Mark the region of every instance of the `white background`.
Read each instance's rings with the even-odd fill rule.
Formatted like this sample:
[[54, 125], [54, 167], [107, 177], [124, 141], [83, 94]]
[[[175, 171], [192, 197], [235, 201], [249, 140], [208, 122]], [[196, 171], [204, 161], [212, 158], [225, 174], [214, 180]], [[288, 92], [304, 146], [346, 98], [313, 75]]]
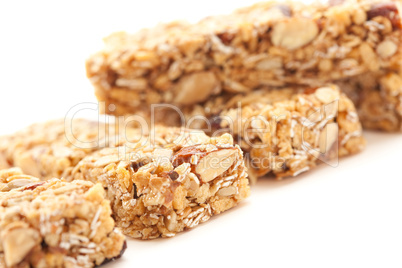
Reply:
[[[129, 239], [129, 249], [121, 260], [107, 266], [108, 268], [141, 266], [154, 267], [240, 267], [245, 266], [264, 267], [402, 267], [402, 220], [401, 216], [402, 194], [401, 168], [402, 164], [402, 135], [367, 132], [368, 146], [364, 153], [341, 160], [337, 168], [322, 166], [299, 177], [277, 181], [270, 179], [261, 179], [252, 189], [252, 196], [239, 207], [218, 216], [196, 228], [171, 239], [159, 239], [151, 241], [141, 241]], [[73, 105], [82, 102], [96, 102], [91, 86], [85, 76], [84, 63], [89, 54], [101, 48], [101, 39], [112, 32], [124, 30], [132, 32], [143, 27], [150, 27], [161, 21], [184, 19], [194, 21], [211, 14], [227, 13], [235, 8], [247, 5], [254, 1], [247, 0], [224, 1], [213, 0], [193, 1], [113, 1], [107, 3], [98, 1], [67, 1], [63, 3], [54, 1], [0, 1], [0, 134], [10, 133], [31, 123], [64, 116]]]

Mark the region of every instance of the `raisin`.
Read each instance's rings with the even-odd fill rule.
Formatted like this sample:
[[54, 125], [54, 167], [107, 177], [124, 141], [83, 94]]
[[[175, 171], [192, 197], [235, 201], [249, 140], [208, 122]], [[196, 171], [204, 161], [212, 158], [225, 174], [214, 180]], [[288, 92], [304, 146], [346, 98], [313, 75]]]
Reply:
[[384, 3], [380, 3], [372, 5], [370, 10], [367, 12], [367, 16], [369, 20], [375, 17], [381, 16], [386, 18], [389, 19], [394, 29], [400, 29], [402, 28], [402, 24], [400, 15], [398, 11], [398, 9], [395, 3], [391, 2], [388, 2]]
[[220, 39], [223, 44], [228, 45], [230, 44], [233, 39], [234, 39], [235, 35], [231, 33], [225, 32], [226, 33], [217, 34], [217, 35]]
[[127, 248], [127, 243], [128, 242], [124, 241], [123, 247], [119, 255], [115, 257], [109, 259], [105, 259], [103, 263], [100, 266], [116, 260], [120, 258], [121, 258], [122, 254], [123, 255]]
[[177, 180], [179, 178], [179, 174], [175, 171], [171, 171], [167, 173], [169, 174], [168, 175], [172, 180], [173, 181]]

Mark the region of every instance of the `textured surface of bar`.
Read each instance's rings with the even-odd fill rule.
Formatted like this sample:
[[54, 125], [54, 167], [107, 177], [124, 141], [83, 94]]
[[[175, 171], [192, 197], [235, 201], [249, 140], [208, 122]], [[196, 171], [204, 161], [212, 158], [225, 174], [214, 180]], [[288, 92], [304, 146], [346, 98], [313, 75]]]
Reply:
[[[304, 5], [297, 2], [265, 2], [238, 10], [231, 15], [209, 17], [193, 25], [180, 22], [160, 25], [152, 29], [145, 29], [133, 35], [122, 33], [115, 34], [106, 39], [106, 46], [104, 50], [92, 56], [87, 63], [87, 73], [95, 87], [95, 91], [99, 100], [107, 102], [105, 113], [121, 115], [135, 113], [149, 115], [151, 103], [170, 103], [182, 108], [206, 101], [212, 96], [227, 94], [246, 93], [263, 86], [280, 87], [290, 84], [302, 84], [312, 86], [319, 86], [326, 83], [380, 71], [391, 72], [399, 72], [402, 68], [402, 26], [400, 12], [400, 1], [368, 0], [345, 0], [322, 4]], [[363, 116], [366, 126], [371, 127], [371, 118]], [[380, 103], [385, 107], [389, 103]]]
[[133, 141], [139, 139], [138, 132], [135, 128], [126, 128], [124, 137], [119, 135], [119, 124], [106, 124], [98, 122], [81, 119], [71, 120], [64, 120], [60, 119], [31, 125], [31, 126], [11, 135], [0, 137], [0, 167], [15, 166], [21, 167], [24, 173], [44, 179], [57, 178], [65, 176], [83, 158], [89, 154], [105, 147], [113, 147], [123, 144], [127, 138]]
[[[224, 129], [230, 133], [245, 152], [248, 158], [249, 171], [250, 177], [255, 178], [271, 172], [278, 177], [295, 176], [310, 169], [318, 164], [323, 162], [332, 165], [337, 165], [338, 157], [354, 154], [362, 150], [366, 144], [362, 134], [362, 128], [352, 101], [345, 96], [336, 86], [330, 86], [315, 88], [291, 88], [279, 90], [267, 90], [255, 91], [246, 95], [240, 95], [227, 99], [218, 100], [222, 105], [223, 109], [214, 120], [213, 124], [216, 129]], [[211, 109], [205, 109], [210, 110], [217, 105], [210, 102]]]
[[105, 193], [103, 188], [100, 184], [96, 184], [86, 181], [67, 182], [59, 179], [53, 179], [43, 182], [34, 177], [23, 175], [19, 168], [0, 170], [0, 267], [95, 267], [119, 257], [123, 254], [126, 246], [124, 235], [117, 229], [111, 216], [110, 202], [104, 198]]
[[[180, 129], [159, 127], [155, 129], [152, 142], [125, 142], [122, 146], [99, 149], [82, 157], [77, 163], [70, 161], [62, 176], [68, 180], [80, 179], [102, 183], [107, 193], [107, 197], [111, 202], [113, 213], [117, 226], [121, 227], [124, 233], [133, 237], [145, 239], [174, 236], [178, 232], [197, 226], [211, 217], [235, 206], [249, 195], [249, 186], [241, 149], [233, 144], [232, 135], [226, 134], [216, 138], [210, 138], [201, 131], [181, 131]], [[45, 179], [60, 171], [59, 163], [82, 150], [66, 144], [56, 150], [50, 150], [54, 144], [48, 139], [46, 143], [23, 139], [25, 134], [18, 134], [18, 138], [2, 139], [3, 145], [14, 147], [13, 140], [17, 140], [21, 149], [19, 155], [8, 151], [8, 160], [12, 165], [17, 163], [25, 170], [29, 170], [31, 165], [40, 166], [39, 174], [43, 172]], [[18, 156], [24, 156], [24, 161], [19, 161]], [[45, 153], [37, 154], [38, 148]], [[33, 133], [29, 129], [23, 133]], [[24, 140], [30, 143], [21, 145]], [[0, 145], [0, 152], [5, 150]], [[85, 130], [80, 134], [85, 136]], [[56, 121], [55, 125], [61, 123]]]
[[364, 127], [374, 129], [392, 131], [402, 131], [402, 76], [396, 72], [376, 72], [374, 73], [368, 73], [352, 78], [339, 81], [337, 83], [348, 96], [353, 100], [357, 107], [360, 119]]

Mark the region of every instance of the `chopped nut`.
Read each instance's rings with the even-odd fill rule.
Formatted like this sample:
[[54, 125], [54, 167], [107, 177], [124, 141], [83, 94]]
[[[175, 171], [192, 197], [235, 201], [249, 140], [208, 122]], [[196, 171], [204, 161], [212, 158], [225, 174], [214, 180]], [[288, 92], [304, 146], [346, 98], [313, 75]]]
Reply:
[[45, 182], [43, 181], [41, 182], [30, 184], [24, 187], [24, 190], [33, 190], [40, 186], [42, 186]]
[[338, 139], [338, 126], [336, 123], [332, 123], [325, 126], [325, 127], [321, 133], [319, 139], [319, 145], [320, 151], [323, 155], [324, 154], [330, 151], [331, 148]]
[[172, 212], [165, 218], [165, 223], [166, 227], [169, 231], [173, 232], [177, 231], [177, 215], [174, 211], [170, 211]]
[[329, 88], [325, 87], [321, 88], [320, 87], [317, 91], [316, 89], [315, 95], [319, 100], [325, 104], [327, 104], [339, 99], [339, 92], [332, 89], [328, 87]]
[[188, 105], [204, 101], [212, 92], [216, 91], [216, 88], [220, 86], [219, 82], [215, 75], [211, 72], [200, 72], [196, 73], [190, 74], [180, 79], [179, 83], [175, 87], [176, 96], [175, 101], [179, 104], [183, 104]]
[[220, 189], [217, 193], [217, 195], [222, 196], [224, 197], [229, 196], [236, 194], [237, 191], [235, 187], [234, 186], [230, 186], [225, 188]]
[[274, 25], [272, 36], [272, 43], [276, 46], [280, 46], [290, 50], [293, 50], [301, 47], [311, 42], [318, 34], [319, 30], [317, 24], [313, 21], [309, 19], [303, 19], [299, 18], [297, 19], [291, 19], [287, 21], [281, 21]]
[[32, 229], [24, 228], [19, 228], [6, 232], [4, 237], [2, 237], [2, 242], [5, 258], [6, 264], [11, 267], [21, 262], [31, 250], [35, 245], [39, 244], [40, 240], [39, 238], [39, 234], [36, 230]]
[[377, 57], [372, 47], [366, 42], [360, 45], [359, 50], [362, 60], [368, 65], [370, 70], [373, 71], [377, 71], [379, 68]]
[[266, 70], [281, 69], [283, 64], [282, 61], [283, 60], [279, 57], [273, 57], [275, 58], [271, 58], [263, 60], [257, 63], [256, 68], [258, 70]]
[[98, 159], [94, 164], [97, 167], [102, 167], [112, 163], [115, 163], [119, 161], [119, 159], [118, 155], [113, 155], [109, 156], [109, 155]]
[[196, 147], [198, 146], [187, 146], [189, 147], [185, 147], [178, 151], [173, 157], [173, 158], [172, 162], [174, 167], [177, 167], [184, 163], [190, 163], [193, 156], [195, 155], [199, 155], [200, 158], [204, 156], [205, 154], [206, 153], [201, 151]]
[[14, 189], [31, 185], [31, 184], [35, 184], [35, 182], [39, 182], [39, 179], [15, 179], [6, 184], [6, 186], [1, 189], [0, 190], [1, 191], [8, 191]]
[[231, 149], [221, 149], [223, 150], [214, 151], [208, 154], [201, 159], [199, 163], [195, 168], [195, 172], [200, 175], [202, 182], [208, 182], [214, 179], [222, 174], [232, 166], [235, 160], [235, 150]]
[[385, 40], [378, 45], [377, 48], [376, 52], [383, 58], [387, 58], [392, 56], [396, 53], [397, 49], [397, 45], [393, 42], [388, 40]]
[[170, 80], [174, 80], [178, 78], [179, 78], [182, 73], [182, 71], [181, 66], [179, 61], [176, 61], [172, 63], [168, 71], [168, 77]]
[[360, 25], [364, 23], [367, 19], [367, 15], [365, 11], [360, 9], [357, 9], [352, 15], [352, 19], [355, 24]]
[[191, 173], [189, 175], [189, 179], [187, 187], [187, 191], [190, 196], [191, 196], [195, 195], [198, 191], [200, 187], [200, 183], [199, 180], [195, 174]]
[[148, 81], [142, 78], [132, 79], [130, 79], [118, 78], [115, 82], [118, 87], [126, 87], [135, 90], [141, 90], [146, 88], [148, 84], [147, 82]]

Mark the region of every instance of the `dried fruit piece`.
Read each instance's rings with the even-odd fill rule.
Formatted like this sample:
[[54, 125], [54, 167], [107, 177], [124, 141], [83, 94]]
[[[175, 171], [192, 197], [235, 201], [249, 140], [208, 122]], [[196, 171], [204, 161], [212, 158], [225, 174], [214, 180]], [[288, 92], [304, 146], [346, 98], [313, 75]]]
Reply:
[[123, 246], [121, 250], [119, 255], [115, 257], [110, 258], [106, 258], [100, 265], [101, 266], [110, 262], [112, 262], [122, 257], [127, 249], [127, 241], [125, 240], [123, 244]]
[[229, 45], [235, 36], [236, 35], [226, 32], [222, 32], [224, 33], [217, 34], [217, 35], [223, 44], [228, 45]]
[[367, 16], [369, 20], [375, 17], [380, 16], [388, 18], [395, 29], [401, 29], [402, 27], [401, 16], [400, 16], [398, 8], [394, 2], [386, 2], [382, 3], [378, 3], [371, 6], [371, 9], [367, 12]]

